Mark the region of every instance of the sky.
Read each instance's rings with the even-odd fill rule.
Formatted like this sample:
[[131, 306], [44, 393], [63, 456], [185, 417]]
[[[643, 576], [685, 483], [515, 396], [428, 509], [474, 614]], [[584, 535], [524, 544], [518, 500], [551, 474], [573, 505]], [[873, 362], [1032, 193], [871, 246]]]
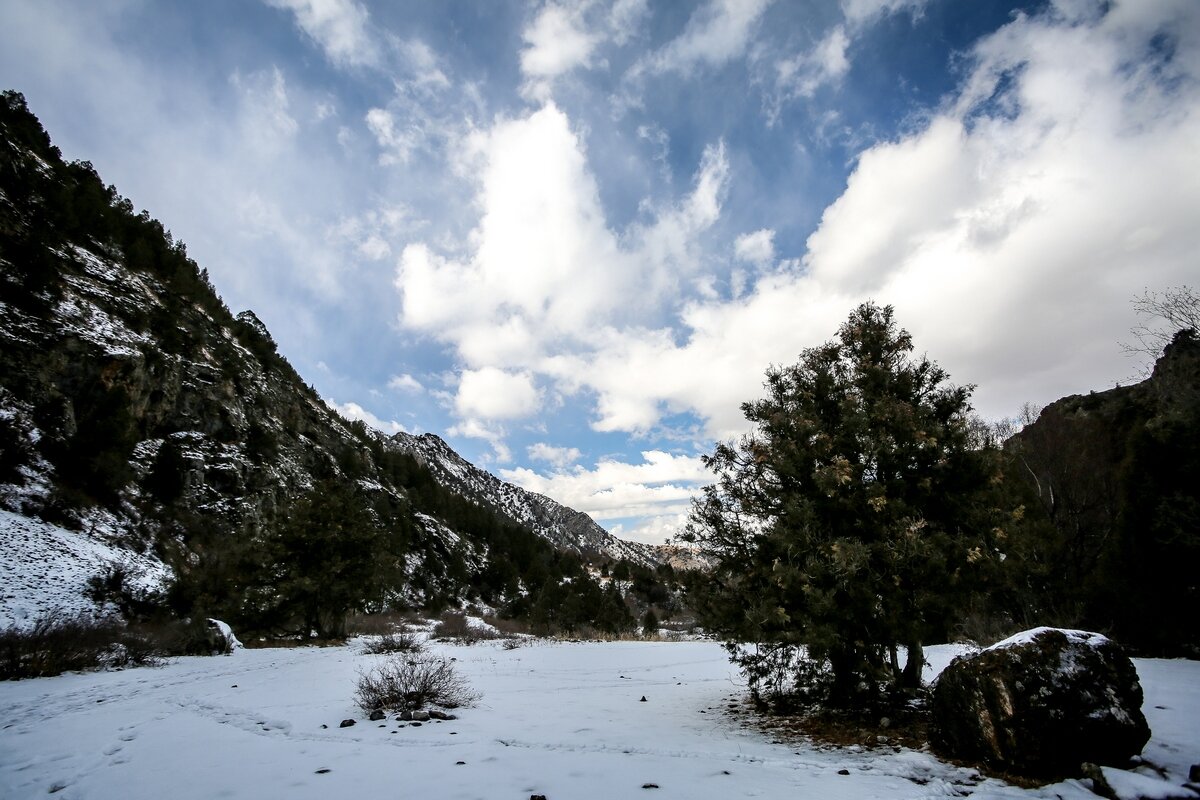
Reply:
[[1138, 319], [1131, 302], [1146, 292], [1196, 284], [1200, 266], [1200, 4], [1193, 0], [825, 0], [371, 2], [367, 0], [207, 0], [202, 4], [139, 0], [4, 0], [0, 5], [0, 86], [21, 91], [67, 158], [91, 160], [101, 176], [183, 240], [232, 310], [253, 309], [273, 333], [281, 351], [332, 406], [383, 431], [436, 432], [473, 463], [580, 510], [623, 538], [659, 543], [685, 524], [691, 496], [711, 478], [699, 458], [747, 429], [739, 405], [760, 396], [765, 372], [832, 338], [853, 307], [868, 300], [891, 305], [918, 349], [974, 390], [972, 406], [986, 420], [1014, 417], [1024, 406], [1133, 381], [1144, 367], [1121, 348]]

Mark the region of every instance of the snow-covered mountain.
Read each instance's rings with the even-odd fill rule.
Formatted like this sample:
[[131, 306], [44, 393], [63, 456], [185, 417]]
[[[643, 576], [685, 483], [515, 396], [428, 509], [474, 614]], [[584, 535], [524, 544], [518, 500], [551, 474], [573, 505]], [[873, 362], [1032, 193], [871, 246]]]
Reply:
[[489, 508], [514, 523], [528, 528], [549, 541], [558, 548], [583, 555], [622, 559], [650, 566], [663, 561], [658, 548], [617, 538], [601, 527], [588, 515], [565, 506], [550, 498], [504, 481], [465, 460], [438, 436], [428, 433], [417, 435], [398, 433], [390, 441], [393, 446], [416, 457], [434, 473], [442, 484], [482, 506]]

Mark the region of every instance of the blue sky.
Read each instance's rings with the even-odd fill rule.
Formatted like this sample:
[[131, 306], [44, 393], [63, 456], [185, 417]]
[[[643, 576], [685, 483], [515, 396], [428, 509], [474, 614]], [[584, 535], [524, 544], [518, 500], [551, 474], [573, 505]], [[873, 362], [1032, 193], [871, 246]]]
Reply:
[[682, 524], [695, 488], [708, 480], [698, 457], [743, 429], [738, 405], [759, 395], [764, 370], [830, 338], [852, 307], [866, 299], [892, 304], [917, 344], [961, 383], [976, 384], [975, 407], [989, 420], [1015, 415], [1023, 405], [1126, 382], [1139, 371], [1118, 345], [1136, 321], [1129, 301], [1144, 291], [1192, 283], [1200, 270], [1200, 4], [1190, 0], [1007, 2], [950, 0], [461, 2], [307, 0], [175, 2], [10, 0], [0, 7], [0, 85], [22, 91], [67, 157], [91, 160], [103, 177], [182, 238], [233, 310], [252, 308], [274, 333], [281, 350], [332, 405], [383, 430], [435, 431], [475, 463], [582, 510], [621, 536], [659, 542]]

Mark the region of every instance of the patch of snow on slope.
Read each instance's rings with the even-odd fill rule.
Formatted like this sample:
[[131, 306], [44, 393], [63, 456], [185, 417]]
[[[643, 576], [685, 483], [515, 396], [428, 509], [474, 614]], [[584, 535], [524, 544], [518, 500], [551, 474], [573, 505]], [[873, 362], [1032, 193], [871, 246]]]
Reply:
[[0, 511], [0, 627], [12, 626], [25, 627], [54, 610], [70, 615], [100, 611], [84, 593], [89, 578], [105, 571], [109, 566], [120, 565], [127, 569], [135, 586], [150, 589], [161, 589], [170, 575], [170, 570], [157, 559], [107, 544], [95, 537], [7, 511]]

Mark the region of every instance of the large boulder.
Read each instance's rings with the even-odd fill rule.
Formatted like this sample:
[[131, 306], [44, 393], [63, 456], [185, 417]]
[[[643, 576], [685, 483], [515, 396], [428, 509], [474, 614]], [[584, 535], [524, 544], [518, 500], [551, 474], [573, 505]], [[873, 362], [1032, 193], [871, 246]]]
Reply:
[[956, 658], [940, 676], [933, 691], [931, 740], [936, 748], [950, 756], [980, 762], [1005, 771], [1037, 777], [1077, 776], [1083, 762], [1120, 766], [1139, 753], [1151, 734], [1141, 709], [1143, 694], [1135, 667], [1117, 644], [1097, 633], [1039, 627], [1014, 636], [975, 654]]

